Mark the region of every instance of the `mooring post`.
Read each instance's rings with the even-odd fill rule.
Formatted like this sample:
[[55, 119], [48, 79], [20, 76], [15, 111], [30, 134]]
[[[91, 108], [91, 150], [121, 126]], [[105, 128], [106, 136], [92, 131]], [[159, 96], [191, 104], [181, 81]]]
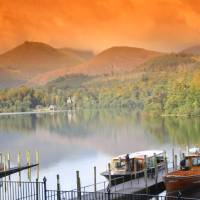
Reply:
[[60, 178], [58, 174], [57, 175], [57, 200], [61, 200], [60, 187]]
[[97, 186], [96, 173], [96, 166], [94, 166], [94, 187], [95, 197], [96, 199]]
[[[10, 153], [7, 153], [7, 164], [9, 171], [10, 169]], [[9, 180], [11, 180], [11, 176], [9, 174]]]
[[36, 200], [39, 200], [39, 189], [38, 178], [36, 178]]
[[[31, 164], [30, 151], [26, 151], [26, 155], [27, 165], [30, 167]], [[31, 180], [31, 169], [32, 168], [28, 168], [28, 178], [30, 182]]]
[[44, 200], [47, 200], [47, 188], [46, 184], [47, 180], [45, 176], [43, 179], [44, 187]]
[[77, 196], [78, 200], [81, 200], [81, 183], [79, 173], [79, 171], [76, 171], [77, 185]]
[[111, 189], [111, 183], [112, 185], [111, 181], [112, 183], [111, 178], [111, 167], [110, 163], [108, 163], [108, 167], [109, 179], [109, 189]]
[[[17, 159], [18, 164], [18, 168], [22, 167], [21, 166], [21, 154], [22, 153], [18, 152]], [[19, 169], [19, 186], [21, 182], [21, 173]]]
[[165, 168], [165, 172], [167, 175], [168, 171], [168, 164], [166, 150], [164, 153], [164, 158]]
[[0, 151], [0, 161], [2, 164], [2, 153]]
[[175, 153], [174, 158], [175, 171], [176, 169], [177, 171], [177, 155]]
[[148, 187], [147, 180], [148, 182], [147, 177], [148, 179], [147, 174], [147, 157], [145, 154], [144, 159], [144, 174], [145, 182], [146, 194], [148, 194]]
[[40, 152], [36, 151], [36, 156], [35, 154], [36, 158], [36, 164], [38, 164], [37, 169], [37, 179], [39, 179], [39, 153]]
[[137, 166], [136, 159], [134, 159], [134, 177], [136, 180], [137, 176]]
[[158, 166], [156, 154], [154, 152], [154, 163], [155, 177], [155, 183], [157, 187], [158, 173]]
[[173, 172], [175, 169], [175, 157], [174, 148], [172, 148], [172, 160], [173, 168]]

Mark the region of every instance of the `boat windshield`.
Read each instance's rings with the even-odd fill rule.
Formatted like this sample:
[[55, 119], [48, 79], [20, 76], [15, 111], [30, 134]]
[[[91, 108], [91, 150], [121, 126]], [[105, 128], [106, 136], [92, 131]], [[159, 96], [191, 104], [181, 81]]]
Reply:
[[200, 157], [196, 157], [192, 158], [192, 165], [195, 166], [200, 166]]
[[121, 160], [123, 161], [115, 161], [114, 164], [115, 168], [118, 169], [125, 169], [126, 165], [125, 161]]

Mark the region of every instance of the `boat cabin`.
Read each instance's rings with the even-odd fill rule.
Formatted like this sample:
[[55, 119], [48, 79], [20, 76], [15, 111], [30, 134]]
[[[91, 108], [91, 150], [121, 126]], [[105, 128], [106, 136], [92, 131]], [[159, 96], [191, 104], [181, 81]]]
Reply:
[[116, 157], [114, 157], [111, 161], [111, 172], [115, 173], [124, 172], [139, 171], [144, 169], [145, 158], [145, 154], [147, 158], [147, 168], [151, 168], [154, 167], [154, 156], [156, 156], [157, 163], [159, 164], [163, 162], [164, 160], [164, 153], [163, 151], [153, 150], [149, 151], [143, 151], [127, 154], [120, 155]]
[[190, 155], [185, 157], [180, 163], [180, 168], [183, 170], [198, 169], [196, 168], [200, 169], [200, 154], [196, 155], [198, 154], [193, 154], [195, 155]]

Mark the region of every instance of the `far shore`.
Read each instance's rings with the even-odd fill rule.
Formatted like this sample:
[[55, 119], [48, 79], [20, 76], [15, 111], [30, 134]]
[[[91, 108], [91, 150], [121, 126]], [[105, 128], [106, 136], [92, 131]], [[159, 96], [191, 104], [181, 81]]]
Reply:
[[34, 111], [20, 112], [8, 112], [0, 113], [0, 116], [5, 115], [15, 115], [30, 114], [39, 114], [52, 113], [56, 113], [70, 111], [68, 110], [56, 110], [52, 111], [48, 110], [43, 110], [45, 111]]

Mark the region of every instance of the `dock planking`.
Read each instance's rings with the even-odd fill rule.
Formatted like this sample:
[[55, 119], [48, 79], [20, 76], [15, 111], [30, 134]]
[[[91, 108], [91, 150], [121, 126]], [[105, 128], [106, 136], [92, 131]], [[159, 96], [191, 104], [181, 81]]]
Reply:
[[6, 170], [0, 171], [0, 178], [5, 178], [3, 177], [10, 176], [11, 175], [22, 171], [28, 169], [38, 166], [40, 164], [33, 164], [31, 165], [27, 165], [19, 167], [14, 167]]

